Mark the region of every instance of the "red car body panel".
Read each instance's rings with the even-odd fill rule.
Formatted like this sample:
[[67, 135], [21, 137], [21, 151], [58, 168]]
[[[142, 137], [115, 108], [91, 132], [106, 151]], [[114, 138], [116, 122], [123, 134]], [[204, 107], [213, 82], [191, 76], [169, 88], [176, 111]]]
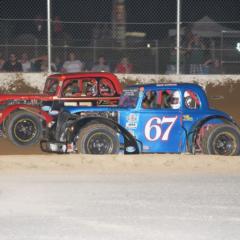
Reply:
[[[24, 110], [28, 111], [33, 112], [41, 118], [47, 123], [52, 122], [52, 117], [48, 113], [41, 110], [41, 102], [60, 102], [75, 103], [79, 105], [92, 103], [97, 104], [101, 101], [106, 101], [110, 104], [115, 104], [117, 103], [122, 92], [122, 88], [120, 83], [118, 79], [114, 74], [105, 72], [83, 72], [78, 73], [74, 73], [54, 74], [48, 76], [47, 80], [54, 79], [59, 82], [55, 92], [53, 94], [49, 94], [46, 90], [47, 81], [46, 82], [43, 94], [0, 94], [0, 126], [4, 123], [5, 119], [7, 119], [10, 114], [18, 110]], [[63, 88], [70, 82], [76, 79], [79, 83], [79, 88], [83, 87], [83, 81], [87, 81], [93, 79], [107, 79], [112, 85], [114, 89], [114, 96], [100, 96], [98, 93], [98, 96], [82, 96], [78, 95], [70, 97], [63, 96]]]

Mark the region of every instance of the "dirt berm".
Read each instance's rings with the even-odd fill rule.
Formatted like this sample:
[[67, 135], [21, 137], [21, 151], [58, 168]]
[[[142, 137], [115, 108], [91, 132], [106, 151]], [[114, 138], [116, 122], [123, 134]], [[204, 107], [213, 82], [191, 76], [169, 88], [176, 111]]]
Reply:
[[204, 172], [209, 173], [240, 174], [240, 157], [209, 156], [204, 155], [172, 154], [133, 155], [106, 155], [102, 156], [90, 155], [80, 155], [76, 154], [68, 155], [55, 155], [28, 155], [26, 156], [22, 155], [6, 156], [4, 155], [0, 156], [0, 173], [11, 173], [15, 174], [17, 172], [43, 172], [67, 172], [92, 173], [144, 173], [148, 172], [155, 173], [162, 173], [164, 174], [169, 173]]

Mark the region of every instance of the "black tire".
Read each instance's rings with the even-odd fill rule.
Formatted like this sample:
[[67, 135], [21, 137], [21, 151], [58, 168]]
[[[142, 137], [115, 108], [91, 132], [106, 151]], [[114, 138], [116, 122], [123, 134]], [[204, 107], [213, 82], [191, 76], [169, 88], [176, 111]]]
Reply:
[[88, 125], [82, 129], [80, 131], [79, 137], [77, 143], [77, 148], [79, 153], [88, 154], [117, 154], [119, 151], [120, 145], [118, 137], [116, 132], [111, 128], [104, 124], [98, 124], [94, 123]]
[[222, 125], [217, 125], [212, 127], [207, 131], [203, 137], [202, 142], [202, 149], [204, 154], [221, 155], [231, 156], [240, 154], [240, 134], [239, 130], [235, 127], [230, 125], [224, 124], [220, 124]]
[[16, 145], [19, 146], [29, 146], [35, 144], [39, 142], [42, 135], [42, 124], [40, 118], [32, 113], [24, 111], [18, 111], [12, 115], [8, 122], [7, 131], [9, 139]]

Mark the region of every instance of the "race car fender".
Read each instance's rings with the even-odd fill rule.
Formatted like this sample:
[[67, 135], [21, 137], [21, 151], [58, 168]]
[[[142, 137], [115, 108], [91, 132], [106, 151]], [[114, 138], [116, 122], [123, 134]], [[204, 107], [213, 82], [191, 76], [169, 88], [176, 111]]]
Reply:
[[75, 121], [72, 125], [68, 127], [69, 129], [67, 138], [67, 142], [71, 143], [76, 141], [76, 138], [81, 130], [84, 126], [89, 125], [93, 123], [101, 123], [110, 127], [115, 131], [124, 137], [124, 153], [127, 154], [137, 154], [140, 152], [139, 147], [136, 140], [130, 132], [129, 132], [123, 127], [116, 122], [110, 119], [102, 117], [87, 117], [85, 118], [79, 119]]
[[48, 123], [52, 121], [52, 118], [47, 112], [43, 111], [37, 107], [27, 105], [19, 104], [21, 105], [17, 104], [16, 105], [12, 105], [7, 107], [1, 114], [0, 119], [0, 124], [4, 121], [5, 121], [7, 117], [11, 114], [16, 111], [23, 110], [27, 112], [30, 112], [36, 115], [40, 118], [46, 121], [46, 123]]
[[219, 120], [223, 121], [223, 122], [234, 126], [240, 129], [236, 122], [235, 122], [230, 118], [225, 116], [219, 115], [211, 115], [197, 122], [187, 134], [187, 144], [189, 152], [193, 153], [194, 155], [195, 151], [195, 147], [193, 143], [195, 144], [198, 133], [203, 126], [208, 122], [212, 120]]

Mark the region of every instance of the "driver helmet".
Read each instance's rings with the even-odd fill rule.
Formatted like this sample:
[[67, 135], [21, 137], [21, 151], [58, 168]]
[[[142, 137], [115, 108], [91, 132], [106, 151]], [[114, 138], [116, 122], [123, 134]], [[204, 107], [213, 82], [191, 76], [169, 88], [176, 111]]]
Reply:
[[170, 104], [171, 108], [174, 109], [179, 109], [180, 107], [180, 92], [178, 91], [174, 91], [171, 97]]

